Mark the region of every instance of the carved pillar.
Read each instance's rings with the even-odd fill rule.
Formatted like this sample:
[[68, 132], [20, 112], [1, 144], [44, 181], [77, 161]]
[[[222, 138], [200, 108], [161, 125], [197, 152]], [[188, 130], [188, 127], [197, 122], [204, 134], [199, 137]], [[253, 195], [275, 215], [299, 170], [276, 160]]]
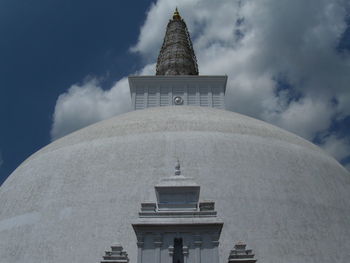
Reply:
[[198, 84], [196, 86], [196, 106], [200, 106], [200, 92]]
[[136, 97], [137, 95], [136, 90], [135, 88], [135, 92], [132, 93], [132, 105], [135, 109], [136, 107]]
[[225, 109], [225, 93], [224, 92], [220, 92], [221, 101], [221, 105], [223, 105], [219, 108]]
[[171, 245], [168, 247], [169, 257], [168, 263], [172, 263], [173, 261], [174, 248], [175, 247]]
[[213, 233], [211, 236], [211, 241], [213, 248], [212, 247], [213, 251], [212, 255], [213, 259], [213, 262], [219, 262], [219, 256], [218, 249], [219, 243], [220, 233]]
[[213, 103], [212, 88], [209, 84], [208, 87], [208, 106], [211, 107], [212, 107]]
[[161, 97], [160, 93], [160, 89], [161, 89], [159, 85], [155, 88], [157, 89], [156, 92], [156, 106], [161, 106], [160, 99], [161, 101], [160, 97]]
[[169, 87], [168, 94], [168, 105], [166, 106], [170, 106], [173, 105], [173, 95], [172, 97], [173, 91], [173, 87], [171, 87], [173, 86]]
[[148, 106], [148, 97], [149, 87], [147, 86], [144, 90], [144, 108], [147, 108]]
[[155, 250], [154, 248], [155, 254], [155, 263], [161, 263], [161, 252], [162, 240], [162, 236], [160, 234], [156, 234], [154, 237], [154, 244]]
[[137, 235], [137, 242], [138, 252], [137, 259], [137, 263], [142, 263], [142, 252], [144, 244], [144, 236], [142, 234], [138, 234], [140, 235]]
[[187, 263], [188, 260], [189, 250], [188, 246], [183, 246], [183, 251], [184, 259], [184, 263]]
[[195, 262], [193, 263], [201, 263], [201, 252], [202, 240], [200, 235], [197, 234], [193, 236], [194, 240], [195, 259]]

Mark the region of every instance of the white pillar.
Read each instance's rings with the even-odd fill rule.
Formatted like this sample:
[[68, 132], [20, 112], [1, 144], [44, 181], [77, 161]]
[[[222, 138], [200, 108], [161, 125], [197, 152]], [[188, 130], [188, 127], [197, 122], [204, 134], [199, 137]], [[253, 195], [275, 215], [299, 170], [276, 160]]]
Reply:
[[155, 255], [155, 263], [161, 263], [161, 252], [162, 240], [162, 236], [159, 234], [158, 234], [154, 236], [154, 245], [155, 249], [154, 247]]
[[142, 263], [142, 254], [144, 242], [143, 237], [143, 235], [137, 235], [137, 244], [138, 250], [137, 263]]
[[135, 111], [136, 109], [136, 92], [135, 90], [132, 94], [132, 106]]
[[148, 86], [144, 88], [144, 109], [148, 107], [148, 94], [149, 90]]
[[222, 109], [225, 109], [225, 95], [223, 91], [221, 92], [220, 93], [222, 105]]
[[200, 106], [200, 94], [199, 87], [200, 86], [196, 85], [196, 105], [199, 106]]
[[168, 106], [174, 105], [173, 104], [173, 87], [171, 87], [173, 86], [169, 87], [168, 94]]
[[194, 235], [194, 242], [195, 258], [195, 262], [193, 263], [201, 263], [201, 247], [202, 243], [201, 236], [199, 235]]
[[208, 86], [208, 96], [207, 94], [208, 98], [208, 107], [213, 107], [213, 99], [212, 92], [212, 88], [209, 84]]
[[212, 254], [212, 262], [219, 262], [219, 256], [218, 249], [219, 243], [220, 233], [215, 233], [211, 235], [212, 251], [213, 251]]
[[189, 253], [189, 249], [188, 246], [183, 246], [183, 251], [184, 259], [184, 263], [187, 263]]
[[156, 94], [156, 106], [160, 106], [160, 87], [158, 83], [158, 86], [155, 88], [157, 89]]
[[169, 254], [168, 263], [172, 263], [173, 261], [174, 246], [170, 245], [168, 248]]

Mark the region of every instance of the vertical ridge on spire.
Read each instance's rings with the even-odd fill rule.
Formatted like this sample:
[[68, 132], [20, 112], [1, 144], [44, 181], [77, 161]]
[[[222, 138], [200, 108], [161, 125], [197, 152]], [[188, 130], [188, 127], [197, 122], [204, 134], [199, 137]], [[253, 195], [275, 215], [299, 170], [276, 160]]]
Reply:
[[181, 17], [177, 7], [176, 8], [173, 15], [173, 19], [170, 20], [167, 26], [166, 32], [162, 46], [158, 57], [156, 69], [156, 75], [198, 75], [198, 69], [196, 57], [193, 48], [189, 33], [185, 22]]

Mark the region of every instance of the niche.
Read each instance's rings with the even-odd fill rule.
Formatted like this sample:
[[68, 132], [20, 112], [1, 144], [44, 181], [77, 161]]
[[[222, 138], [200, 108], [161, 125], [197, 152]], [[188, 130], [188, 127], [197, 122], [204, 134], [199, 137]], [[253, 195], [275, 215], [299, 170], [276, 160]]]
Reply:
[[183, 246], [183, 242], [182, 238], [174, 238], [174, 248], [173, 259], [173, 263], [184, 263]]

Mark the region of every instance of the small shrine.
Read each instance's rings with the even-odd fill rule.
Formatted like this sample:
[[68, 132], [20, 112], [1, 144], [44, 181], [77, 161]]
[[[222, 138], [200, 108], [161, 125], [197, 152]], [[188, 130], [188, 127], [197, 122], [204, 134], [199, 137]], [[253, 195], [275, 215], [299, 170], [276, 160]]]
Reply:
[[156, 202], [150, 202], [142, 203], [138, 218], [132, 225], [137, 236], [138, 256], [137, 263], [147, 263], [151, 262], [158, 263], [212, 263], [219, 262], [218, 248], [220, 235], [223, 225], [223, 221], [217, 217], [214, 201], [199, 201], [200, 190], [200, 186], [194, 182], [191, 178], [186, 178], [181, 174], [179, 161], [175, 168], [175, 175], [163, 179], [155, 186]]
[[122, 246], [120, 244], [116, 244], [111, 246], [111, 250], [109, 251], [105, 251], [105, 255], [103, 257], [103, 261], [102, 259], [101, 263], [128, 263], [129, 261], [128, 255], [127, 255], [126, 251], [124, 251]]
[[254, 263], [258, 261], [255, 259], [254, 258], [255, 255], [253, 253], [251, 249], [246, 249], [246, 244], [243, 242], [241, 241], [234, 245], [233, 251], [232, 249], [231, 251], [228, 259], [228, 263]]
[[[219, 263], [219, 253], [218, 249], [220, 236], [223, 225], [223, 221], [217, 217], [217, 213], [215, 210], [215, 203], [212, 201], [200, 201], [200, 186], [191, 178], [185, 177], [181, 173], [179, 160], [175, 167], [175, 174], [162, 180], [154, 186], [155, 190], [156, 202], [142, 202], [138, 218], [131, 223], [137, 238], [137, 263]], [[240, 241], [229, 254], [228, 263], [255, 263], [254, 255], [250, 249], [246, 249], [246, 244]], [[111, 247], [111, 251], [106, 251], [101, 263], [129, 263], [128, 255], [121, 245], [118, 244]]]

